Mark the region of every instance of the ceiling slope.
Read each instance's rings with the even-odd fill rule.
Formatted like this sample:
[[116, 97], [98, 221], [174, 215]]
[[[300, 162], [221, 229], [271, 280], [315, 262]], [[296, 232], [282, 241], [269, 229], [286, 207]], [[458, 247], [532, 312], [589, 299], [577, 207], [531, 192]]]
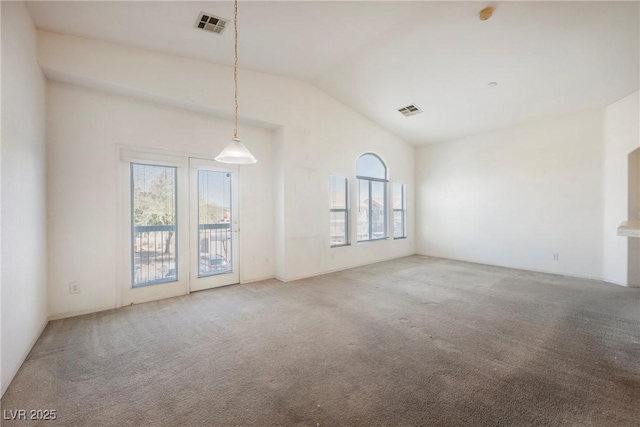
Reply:
[[[486, 4], [475, 2], [252, 2], [240, 1], [240, 68], [307, 81], [404, 139], [418, 145], [443, 141], [543, 118], [607, 105], [639, 89], [640, 38], [639, 2], [500, 2], [490, 20], [480, 21], [477, 13]], [[29, 8], [37, 27], [44, 30], [119, 43], [231, 66], [233, 45], [232, 30], [219, 35], [193, 29], [201, 10], [228, 19], [233, 18], [233, 3], [229, 2], [29, 2]], [[417, 105], [423, 112], [406, 118], [396, 110], [411, 104]]]

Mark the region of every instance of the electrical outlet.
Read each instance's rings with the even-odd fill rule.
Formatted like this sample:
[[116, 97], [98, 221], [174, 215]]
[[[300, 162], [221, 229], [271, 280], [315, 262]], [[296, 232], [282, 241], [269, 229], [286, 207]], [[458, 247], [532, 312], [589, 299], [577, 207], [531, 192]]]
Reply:
[[559, 260], [559, 255], [556, 251], [556, 253], [553, 253], [552, 258], [552, 260], [557, 261]]
[[79, 282], [69, 282], [69, 293], [71, 294], [75, 294], [80, 293], [80, 286]]

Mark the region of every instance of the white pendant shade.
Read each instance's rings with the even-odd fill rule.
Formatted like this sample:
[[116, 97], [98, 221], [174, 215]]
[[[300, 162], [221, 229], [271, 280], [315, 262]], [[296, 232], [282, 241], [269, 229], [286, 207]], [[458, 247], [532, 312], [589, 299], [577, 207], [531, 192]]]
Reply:
[[215, 159], [217, 161], [222, 163], [237, 164], [253, 164], [257, 162], [256, 158], [253, 156], [239, 138], [234, 138], [220, 153]]

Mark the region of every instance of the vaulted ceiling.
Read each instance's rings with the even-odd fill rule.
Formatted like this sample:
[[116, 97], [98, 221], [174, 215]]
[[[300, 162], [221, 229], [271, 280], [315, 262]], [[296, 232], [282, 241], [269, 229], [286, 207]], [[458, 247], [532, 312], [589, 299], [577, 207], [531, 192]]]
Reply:
[[[478, 12], [487, 4], [475, 2], [332, 2], [241, 1], [239, 8], [240, 42], [240, 68], [306, 80], [404, 139], [417, 145], [443, 141], [551, 116], [604, 106], [638, 89], [640, 70], [640, 2], [502, 2], [497, 4], [493, 17], [486, 21], [479, 21]], [[120, 43], [227, 65], [233, 61], [233, 33], [231, 27], [219, 35], [194, 28], [199, 12], [206, 12], [231, 20], [233, 16], [233, 2], [52, 2], [29, 2], [29, 8], [37, 27], [44, 30]], [[414, 103], [424, 112], [406, 118], [396, 110]]]

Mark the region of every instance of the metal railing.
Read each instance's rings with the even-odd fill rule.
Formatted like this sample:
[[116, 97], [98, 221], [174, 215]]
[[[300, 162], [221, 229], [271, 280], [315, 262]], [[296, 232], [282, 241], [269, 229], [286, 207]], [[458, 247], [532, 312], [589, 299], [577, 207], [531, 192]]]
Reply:
[[[176, 266], [177, 252], [177, 238], [175, 225], [154, 225], [152, 226], [134, 226], [133, 231], [133, 259], [132, 274], [134, 287], [177, 281], [177, 270]], [[199, 266], [198, 277], [224, 273], [232, 270], [231, 253], [231, 244], [232, 232], [230, 223], [221, 223], [219, 224], [200, 224], [198, 228], [199, 256]]]
[[177, 254], [177, 246], [176, 225], [155, 225], [153, 226], [135, 226], [133, 230], [133, 267], [132, 265], [133, 286], [141, 286], [173, 281], [177, 280], [177, 271], [175, 262]]
[[198, 228], [199, 230], [199, 257], [200, 261], [198, 275], [200, 277], [223, 273], [227, 272], [232, 270], [231, 256], [232, 232], [230, 223], [218, 223], [214, 224], [200, 224]]

